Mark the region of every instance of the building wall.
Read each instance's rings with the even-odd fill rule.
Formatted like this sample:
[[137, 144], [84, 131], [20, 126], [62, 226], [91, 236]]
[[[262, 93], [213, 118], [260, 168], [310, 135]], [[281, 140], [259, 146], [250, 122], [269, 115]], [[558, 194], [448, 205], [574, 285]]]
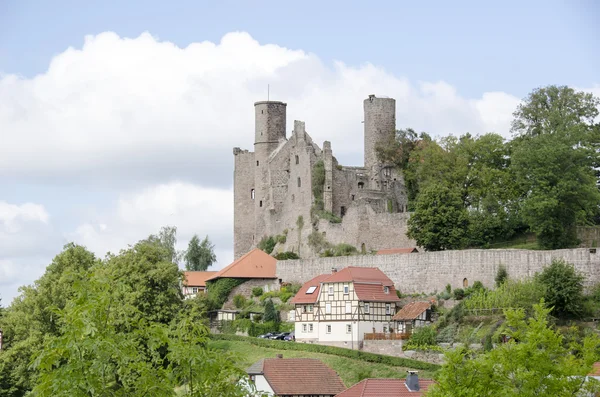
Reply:
[[257, 391], [260, 392], [265, 393], [269, 393], [269, 395], [274, 395], [274, 392], [270, 385], [264, 376], [265, 375], [255, 375], [255, 386]]
[[256, 287], [261, 287], [264, 292], [279, 290], [279, 283], [278, 279], [250, 279], [242, 284], [237, 286], [232, 289], [227, 300], [223, 305], [223, 309], [235, 309], [233, 302], [234, 297], [239, 294], [249, 298], [252, 296], [252, 289]]
[[[236, 254], [236, 260], [240, 256], [249, 251], [255, 246], [254, 233], [254, 228], [249, 226], [254, 223], [255, 212], [254, 208], [256, 197], [256, 190], [254, 185], [255, 179], [254, 173], [255, 167], [254, 153], [239, 149], [235, 147], [233, 151], [234, 155], [234, 251]], [[254, 200], [252, 197], [252, 191], [254, 188]]]
[[320, 274], [331, 272], [332, 268], [341, 269], [348, 266], [377, 267], [385, 273], [402, 293], [409, 293], [442, 291], [448, 283], [454, 288], [463, 288], [464, 278], [470, 286], [477, 279], [490, 288], [494, 285], [494, 278], [500, 265], [506, 266], [510, 277], [521, 279], [531, 277], [551, 263], [553, 258], [562, 258], [571, 263], [586, 276], [585, 286], [589, 286], [600, 281], [600, 251], [591, 254], [590, 249], [579, 248], [549, 251], [517, 250], [465, 250], [386, 255], [363, 255], [344, 257], [318, 258], [282, 261], [277, 261], [277, 276], [285, 282], [303, 283]]

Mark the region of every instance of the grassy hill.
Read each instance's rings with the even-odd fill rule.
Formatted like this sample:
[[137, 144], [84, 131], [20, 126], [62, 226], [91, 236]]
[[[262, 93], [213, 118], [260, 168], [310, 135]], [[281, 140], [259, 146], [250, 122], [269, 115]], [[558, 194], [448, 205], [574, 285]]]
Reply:
[[[263, 358], [274, 358], [278, 354], [283, 354], [284, 358], [314, 358], [322, 361], [337, 372], [346, 386], [349, 387], [361, 380], [368, 377], [393, 378], [405, 378], [407, 370], [413, 368], [394, 366], [378, 363], [373, 363], [355, 359], [328, 354], [318, 353], [306, 351], [286, 350], [253, 345], [245, 341], [217, 340], [211, 340], [208, 346], [214, 349], [226, 351], [231, 353], [239, 366], [245, 369], [257, 361]], [[432, 378], [433, 372], [429, 370], [419, 370], [420, 377], [425, 378]], [[281, 343], [295, 343], [293, 342], [278, 342]]]

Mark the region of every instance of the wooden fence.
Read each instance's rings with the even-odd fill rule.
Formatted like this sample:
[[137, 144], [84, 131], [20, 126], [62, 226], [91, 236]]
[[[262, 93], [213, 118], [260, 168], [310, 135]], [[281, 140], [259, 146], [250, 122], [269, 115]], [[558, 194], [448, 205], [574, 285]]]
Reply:
[[410, 333], [365, 333], [364, 336], [364, 340], [406, 340], [410, 338]]

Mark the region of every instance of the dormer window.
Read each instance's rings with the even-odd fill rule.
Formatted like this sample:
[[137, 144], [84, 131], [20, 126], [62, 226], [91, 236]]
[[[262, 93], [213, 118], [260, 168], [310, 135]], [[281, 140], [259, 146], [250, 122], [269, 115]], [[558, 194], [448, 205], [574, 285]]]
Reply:
[[384, 293], [389, 294], [389, 287], [385, 286], [384, 289]]

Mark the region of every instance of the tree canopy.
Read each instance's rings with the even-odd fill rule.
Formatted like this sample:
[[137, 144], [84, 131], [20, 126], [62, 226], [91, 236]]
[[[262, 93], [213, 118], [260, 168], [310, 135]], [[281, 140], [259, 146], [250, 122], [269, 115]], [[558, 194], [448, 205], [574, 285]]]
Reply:
[[198, 235], [194, 235], [189, 242], [188, 247], [184, 254], [186, 270], [191, 271], [206, 271], [216, 260], [216, 256], [214, 252], [214, 246], [210, 241], [208, 235], [200, 242]]

